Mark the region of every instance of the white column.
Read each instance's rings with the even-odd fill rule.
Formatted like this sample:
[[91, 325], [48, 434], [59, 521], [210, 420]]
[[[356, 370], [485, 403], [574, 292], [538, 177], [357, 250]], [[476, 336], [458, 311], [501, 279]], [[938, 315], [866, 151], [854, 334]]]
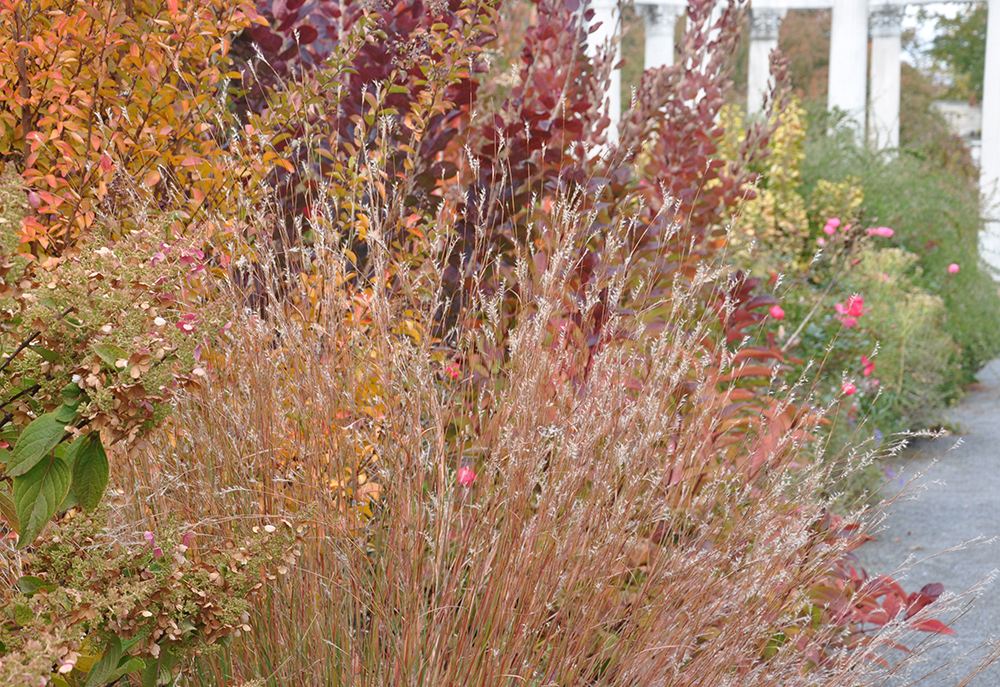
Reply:
[[899, 147], [899, 134], [901, 49], [901, 23], [904, 12], [904, 6], [886, 4], [873, 8], [871, 15], [871, 93], [869, 111], [869, 140], [878, 150], [895, 149]]
[[781, 21], [787, 13], [787, 9], [781, 9], [757, 6], [751, 8], [750, 38], [748, 66], [747, 115], [753, 116], [763, 112], [765, 99], [772, 87], [770, 76], [770, 54], [778, 45], [779, 32]]
[[863, 140], [865, 127], [868, 38], [868, 21], [867, 0], [834, 0], [832, 13], [828, 97], [829, 110], [839, 109], [846, 114], [848, 123]]
[[980, 187], [983, 203], [983, 215], [986, 222], [981, 242], [981, 255], [995, 269], [995, 277], [1000, 276], [1000, 0], [988, 0], [988, 9], [982, 118], [982, 142], [980, 164]]
[[645, 58], [644, 69], [657, 68], [674, 64], [674, 39], [676, 18], [681, 8], [675, 4], [655, 4], [641, 5], [645, 26]]
[[[616, 64], [620, 59], [620, 42], [619, 38], [620, 20], [619, 6], [617, 0], [592, 0], [589, 7], [594, 10], [593, 23], [601, 25], [588, 37], [588, 53], [592, 56], [596, 54], [598, 50], [611, 48], [614, 52], [610, 53], [612, 62]], [[609, 115], [611, 122], [608, 131], [608, 142], [616, 143], [618, 139], [618, 126], [621, 115], [621, 71], [616, 69], [611, 72], [610, 86], [606, 98], [609, 103]]]

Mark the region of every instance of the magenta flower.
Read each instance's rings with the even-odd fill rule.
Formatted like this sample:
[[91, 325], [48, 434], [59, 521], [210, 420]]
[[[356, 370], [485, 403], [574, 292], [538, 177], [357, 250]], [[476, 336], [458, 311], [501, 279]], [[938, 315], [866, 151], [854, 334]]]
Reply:
[[184, 314], [175, 325], [177, 328], [186, 333], [194, 332], [196, 316], [193, 314]]
[[857, 319], [871, 310], [864, 308], [864, 298], [855, 295], [848, 298], [845, 304], [837, 303], [834, 307], [841, 319], [845, 327], [852, 327], [857, 325]]
[[822, 231], [829, 236], [832, 236], [836, 231], [838, 227], [840, 227], [841, 223], [840, 219], [836, 218], [829, 218], [826, 223]]
[[874, 372], [875, 368], [875, 363], [867, 358], [864, 354], [861, 357], [863, 369], [863, 376], [869, 376]]
[[850, 382], [845, 382], [842, 387], [842, 392], [846, 395], [853, 395], [856, 391], [856, 386]]
[[960, 266], [955, 263], [951, 263], [947, 269], [947, 270], [949, 274], [957, 274], [960, 270]]
[[886, 238], [891, 238], [894, 234], [894, 230], [890, 228], [886, 227], [876, 227], [878, 228], [869, 229], [866, 233], [870, 236], [878, 236]]
[[462, 467], [457, 472], [457, 480], [463, 487], [470, 487], [477, 480], [477, 475], [473, 469], [469, 467]]
[[451, 363], [445, 367], [445, 375], [449, 378], [453, 380], [457, 380], [460, 375], [460, 369], [458, 363]]
[[770, 316], [779, 321], [783, 319], [785, 315], [785, 311], [779, 305], [775, 305], [770, 308], [769, 312]]

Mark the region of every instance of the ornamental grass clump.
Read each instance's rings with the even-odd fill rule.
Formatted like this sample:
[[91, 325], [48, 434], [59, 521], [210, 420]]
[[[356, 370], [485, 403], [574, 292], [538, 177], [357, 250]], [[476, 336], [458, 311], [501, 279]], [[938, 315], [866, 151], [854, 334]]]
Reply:
[[[705, 295], [731, 285], [731, 269], [708, 266], [665, 298], [622, 288], [629, 277], [648, 284], [649, 275], [620, 252], [597, 264], [591, 302], [567, 298], [567, 283], [594, 217], [581, 211], [582, 194], [561, 199], [560, 222], [536, 229], [555, 250], [541, 270], [532, 244], [521, 246], [518, 311], [503, 313], [504, 293], [473, 291], [466, 300], [483, 316], [474, 328], [439, 329], [436, 317], [449, 306], [442, 274], [449, 248], [447, 224], [427, 227], [431, 250], [417, 268], [397, 270], [383, 241], [372, 241], [373, 274], [392, 275], [354, 299], [333, 288], [311, 302], [307, 284], [295, 294], [321, 314], [314, 322], [302, 318], [302, 310], [276, 307], [236, 314], [233, 339], [215, 352], [210, 382], [186, 398], [125, 489], [140, 496], [135, 506], [174, 511], [231, 529], [233, 515], [315, 506], [300, 562], [258, 608], [251, 636], [184, 672], [193, 684], [262, 677], [270, 684], [349, 685], [644, 684], [876, 684], [881, 655], [916, 629], [948, 632], [928, 618], [939, 588], [908, 595], [887, 577], [868, 579], [851, 564], [847, 553], [865, 539], [856, 525], [832, 515], [821, 496], [829, 481], [828, 467], [803, 464], [798, 453], [820, 416], [791, 404], [792, 389], [776, 387], [756, 420], [741, 414], [740, 389], [733, 383], [745, 345], [724, 346], [717, 311], [705, 307]], [[327, 247], [315, 257], [326, 283], [341, 283], [352, 261], [345, 251]], [[618, 313], [585, 337], [579, 325], [599, 306]], [[506, 341], [503, 358], [484, 362], [480, 352], [493, 341]], [[644, 324], [656, 312], [663, 327]], [[630, 313], [616, 308], [630, 297]]]

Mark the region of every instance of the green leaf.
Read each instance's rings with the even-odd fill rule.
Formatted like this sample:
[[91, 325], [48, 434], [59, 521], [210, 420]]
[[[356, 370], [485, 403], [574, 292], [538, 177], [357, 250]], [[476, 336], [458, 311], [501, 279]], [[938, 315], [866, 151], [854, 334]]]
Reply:
[[13, 616], [14, 620], [17, 625], [26, 625], [36, 618], [35, 614], [27, 604], [15, 604], [13, 612]]
[[47, 413], [32, 421], [21, 433], [13, 449], [13, 456], [6, 470], [8, 476], [17, 477], [26, 473], [35, 467], [43, 457], [53, 449], [62, 439], [66, 433], [65, 428], [66, 422], [57, 418], [57, 413]]
[[46, 361], [50, 363], [58, 363], [61, 355], [39, 346], [31, 346], [30, 350], [36, 353]]
[[71, 424], [77, 415], [77, 409], [80, 404], [80, 400], [76, 400], [72, 402], [66, 402], [55, 411], [54, 412], [56, 419], [61, 421], [65, 424]]
[[151, 659], [145, 662], [143, 672], [141, 676], [141, 687], [157, 687], [157, 679], [159, 675], [159, 661], [155, 659]]
[[19, 590], [27, 596], [32, 596], [40, 590], [50, 592], [55, 590], [56, 586], [38, 577], [29, 575], [26, 575], [19, 578], [16, 583]]
[[67, 451], [66, 462], [72, 466], [72, 486], [81, 506], [87, 511], [93, 510], [101, 502], [109, 477], [109, 463], [98, 432], [91, 432], [75, 440]]
[[69, 490], [63, 501], [58, 508], [58, 512], [65, 512], [79, 505], [79, 500], [75, 492], [72, 483]]
[[62, 397], [66, 403], [71, 403], [77, 401], [83, 392], [77, 383], [74, 382], [67, 385], [61, 392]]
[[30, 545], [53, 516], [69, 491], [71, 477], [70, 472], [64, 461], [51, 454], [39, 462], [28, 472], [14, 479], [13, 501], [22, 530], [18, 543], [18, 549], [22, 549]]
[[122, 652], [121, 641], [117, 636], [113, 636], [106, 649], [101, 659], [93, 666], [88, 674], [85, 687], [96, 687], [107, 685], [111, 680], [111, 676], [116, 672], [122, 657]]
[[113, 684], [126, 674], [127, 674], [145, 669], [146, 663], [141, 659], [136, 657], [132, 657], [125, 663], [116, 669], [107, 679], [106, 684]]
[[123, 349], [113, 344], [107, 343], [101, 343], [92, 345], [93, 350], [100, 358], [104, 362], [113, 369], [116, 369], [116, 362], [121, 359], [126, 359], [129, 357], [127, 352]]
[[6, 486], [0, 486], [0, 514], [6, 520], [8, 524], [16, 533], [20, 534], [20, 526], [13, 500], [7, 491]]

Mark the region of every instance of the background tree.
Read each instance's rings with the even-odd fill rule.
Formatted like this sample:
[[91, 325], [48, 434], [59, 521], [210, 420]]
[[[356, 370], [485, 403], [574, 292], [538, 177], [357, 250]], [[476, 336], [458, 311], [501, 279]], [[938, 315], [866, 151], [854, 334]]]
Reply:
[[986, 30], [987, 22], [987, 6], [985, 1], [966, 6], [955, 18], [937, 14], [937, 33], [928, 51], [939, 67], [949, 78], [951, 85], [948, 93], [949, 97], [967, 99], [973, 104], [981, 100], [984, 76]]

